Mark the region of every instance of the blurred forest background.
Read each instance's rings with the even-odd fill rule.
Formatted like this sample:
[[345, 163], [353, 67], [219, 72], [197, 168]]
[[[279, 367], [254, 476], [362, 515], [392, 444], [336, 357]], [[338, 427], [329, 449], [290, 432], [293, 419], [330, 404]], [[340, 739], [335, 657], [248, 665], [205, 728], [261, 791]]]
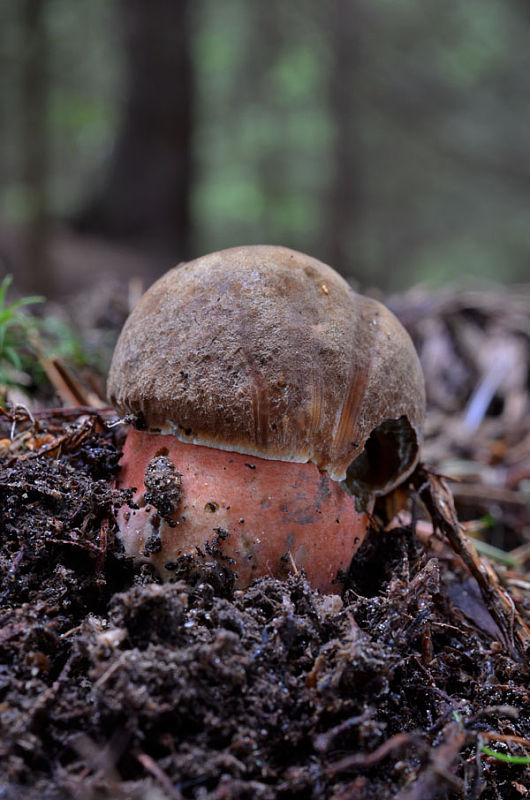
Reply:
[[306, 251], [336, 267], [360, 286], [392, 291], [420, 282], [437, 285], [467, 276], [518, 282], [530, 277], [530, 5], [521, 0], [151, 0], [0, 0], [0, 271], [13, 274], [18, 289], [58, 296], [108, 276], [151, 280], [182, 259], [243, 243], [279, 243]]

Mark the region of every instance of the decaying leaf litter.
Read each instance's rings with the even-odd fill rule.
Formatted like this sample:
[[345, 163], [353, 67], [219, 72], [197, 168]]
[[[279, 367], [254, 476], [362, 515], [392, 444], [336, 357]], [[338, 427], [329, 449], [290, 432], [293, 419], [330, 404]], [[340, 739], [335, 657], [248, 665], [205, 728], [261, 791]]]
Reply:
[[[1, 532], [0, 717], [2, 726], [0, 796], [7, 798], [375, 798], [522, 798], [530, 786], [530, 730], [528, 621], [530, 600], [528, 491], [530, 451], [528, 291], [433, 293], [418, 291], [389, 301], [412, 333], [422, 358], [430, 403], [424, 461], [406, 486], [377, 506], [373, 531], [353, 565], [340, 597], [316, 595], [299, 574], [285, 583], [263, 578], [246, 591], [234, 591], [228, 570], [219, 568], [214, 552], [182, 561], [175, 583], [161, 585], [147, 565], [135, 565], [125, 558], [115, 535], [114, 512], [128, 498], [113, 487], [123, 433], [109, 408], [9, 409], [1, 416]], [[479, 557], [461, 527], [481, 549], [495, 548]], [[462, 527], [455, 523], [452, 494]]]

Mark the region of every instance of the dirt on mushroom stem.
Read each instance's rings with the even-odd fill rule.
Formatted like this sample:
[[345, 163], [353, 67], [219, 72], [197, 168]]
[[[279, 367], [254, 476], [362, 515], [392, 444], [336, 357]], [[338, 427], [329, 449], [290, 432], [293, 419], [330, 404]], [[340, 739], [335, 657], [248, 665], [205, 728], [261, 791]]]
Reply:
[[115, 535], [114, 512], [126, 497], [113, 488], [122, 434], [119, 428], [108, 429], [95, 411], [88, 419], [19, 421], [11, 442], [11, 421], [5, 417], [0, 480], [0, 566], [2, 571], [0, 642], [1, 796], [8, 799], [119, 798], [336, 798], [469, 797], [480, 782], [482, 798], [521, 798], [529, 781], [528, 768], [477, 755], [482, 737], [497, 733], [496, 750], [521, 756], [530, 737], [530, 708], [527, 665], [510, 655], [461, 561], [441, 542], [435, 556], [419, 542], [411, 525], [370, 534], [356, 558], [343, 597], [318, 595], [300, 574], [284, 582], [261, 578], [245, 591], [235, 591], [225, 564], [221, 578], [214, 550], [181, 563], [177, 582], [161, 585], [149, 568], [127, 560]]

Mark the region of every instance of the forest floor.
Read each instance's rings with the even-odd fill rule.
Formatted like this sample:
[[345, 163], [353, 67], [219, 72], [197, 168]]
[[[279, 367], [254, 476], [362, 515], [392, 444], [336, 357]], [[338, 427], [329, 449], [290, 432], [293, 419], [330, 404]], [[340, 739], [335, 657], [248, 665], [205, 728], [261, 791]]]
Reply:
[[218, 572], [212, 556], [198, 557], [175, 583], [161, 584], [149, 566], [128, 560], [116, 535], [115, 513], [128, 497], [114, 486], [125, 429], [108, 407], [8, 408], [0, 413], [0, 800], [179, 800], [184, 797], [208, 800], [341, 800], [518, 799], [527, 797], [530, 785], [530, 516], [530, 320], [528, 291], [493, 291], [429, 293], [420, 289], [388, 300], [415, 339], [425, 371], [429, 404], [422, 464], [406, 484], [376, 507], [374, 526], [353, 563], [339, 595], [321, 596], [298, 574], [283, 582], [264, 577], [242, 592]]

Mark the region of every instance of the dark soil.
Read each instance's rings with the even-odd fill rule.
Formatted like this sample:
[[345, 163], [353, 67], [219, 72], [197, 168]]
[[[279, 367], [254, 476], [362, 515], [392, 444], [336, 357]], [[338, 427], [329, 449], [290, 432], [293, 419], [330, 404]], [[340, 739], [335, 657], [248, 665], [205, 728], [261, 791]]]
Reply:
[[[528, 795], [530, 768], [484, 754], [482, 744], [504, 755], [525, 756], [530, 733], [528, 643], [500, 629], [463, 561], [444, 540], [416, 537], [415, 513], [410, 525], [372, 532], [355, 561], [341, 596], [319, 596], [299, 574], [284, 582], [261, 578], [245, 591], [235, 591], [225, 565], [220, 573], [213, 553], [186, 563], [177, 582], [162, 585], [147, 565], [134, 564], [124, 556], [115, 535], [114, 510], [128, 498], [113, 488], [122, 428], [105, 426], [105, 413], [75, 414], [44, 412], [33, 422], [20, 411], [17, 420], [5, 413], [1, 434], [0, 507], [1, 626], [0, 631], [0, 799], [93, 800], [203, 798], [210, 800], [246, 799], [421, 800], [436, 798], [519, 799]], [[511, 593], [516, 614], [527, 615], [524, 596]]]
[[[299, 574], [284, 582], [261, 578], [245, 591], [237, 591], [220, 547], [177, 564], [175, 583], [162, 585], [149, 566], [126, 559], [116, 536], [115, 510], [129, 498], [113, 488], [125, 428], [107, 426], [111, 410], [46, 409], [50, 394], [28, 398], [34, 418], [22, 407], [0, 415], [0, 800], [232, 800], [387, 800], [512, 800], [529, 796], [530, 767], [521, 761], [530, 754], [529, 659], [530, 565], [530, 347], [529, 289], [434, 293], [419, 289], [390, 301], [415, 340], [426, 376], [428, 403], [424, 460], [452, 479], [451, 492], [432, 470], [418, 469], [409, 484], [378, 504], [371, 533], [334, 596], [319, 596]], [[125, 313], [123, 296], [104, 295], [98, 281], [95, 304], [84, 298], [74, 316], [85, 338], [109, 354]], [[467, 532], [489, 557], [478, 557], [455, 521], [453, 501]], [[152, 481], [153, 501], [166, 510], [157, 480]], [[103, 387], [104, 367], [88, 385]]]

